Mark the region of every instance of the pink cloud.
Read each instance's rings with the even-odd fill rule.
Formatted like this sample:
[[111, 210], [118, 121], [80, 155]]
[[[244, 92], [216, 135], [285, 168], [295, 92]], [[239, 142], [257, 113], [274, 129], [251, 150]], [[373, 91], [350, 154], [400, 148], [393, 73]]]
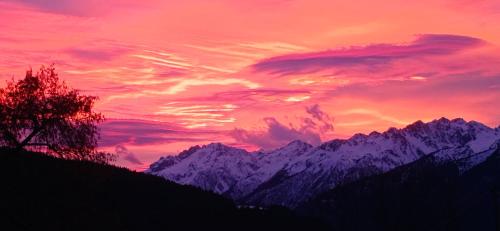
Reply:
[[219, 132], [211, 131], [189, 130], [174, 124], [143, 120], [133, 120], [127, 119], [123, 120], [111, 119], [100, 125], [101, 133], [101, 139], [99, 143], [101, 147], [113, 147], [119, 145], [132, 145], [139, 146], [144, 145], [165, 144], [179, 142], [202, 142], [208, 139], [214, 138]]
[[[375, 1], [345, 2], [321, 0], [259, 1], [246, 2], [226, 0], [146, 1], [8, 0], [0, 2], [0, 63], [0, 79], [23, 78], [25, 69], [55, 62], [62, 79], [87, 94], [100, 96], [95, 108], [111, 119], [102, 125], [102, 148], [114, 152], [117, 145], [122, 145], [140, 161], [147, 164], [162, 155], [174, 154], [192, 145], [216, 141], [252, 149], [262, 147], [271, 148], [294, 139], [303, 139], [312, 143], [337, 137], [402, 125], [415, 120], [448, 117], [463, 117], [497, 126], [500, 118], [498, 87], [500, 69], [497, 0], [468, 1], [414, 1], [388, 0], [382, 4]], [[135, 167], [132, 160], [121, 159], [119, 164]], [[331, 130], [334, 117], [335, 131]]]
[[384, 70], [392, 67], [391, 64], [396, 61], [407, 59], [418, 59], [435, 56], [442, 56], [451, 55], [465, 50], [483, 45], [485, 42], [480, 39], [466, 36], [438, 34], [427, 34], [416, 37], [418, 38], [409, 44], [402, 45], [396, 44], [379, 44], [362, 47], [356, 47], [312, 53], [284, 55], [263, 60], [253, 65], [254, 70], [258, 72], [265, 72], [284, 75], [310, 73], [325, 70], [338, 70], [354, 68], [361, 68], [367, 71], [375, 71]]
[[76, 58], [84, 61], [95, 62], [110, 61], [118, 57], [127, 53], [127, 50], [123, 49], [102, 49], [82, 48], [72, 48], [65, 50], [65, 52], [72, 56]]
[[8, 1], [17, 3], [43, 11], [52, 13], [69, 15], [76, 16], [98, 16], [103, 14], [120, 8], [129, 7], [139, 7], [145, 4], [132, 0], [109, 1], [89, 0], [84, 1], [74, 0], [60, 0], [56, 1], [38, 0], [6, 0]]
[[[257, 146], [266, 149], [276, 148], [295, 140], [300, 140], [315, 145], [319, 145], [321, 142], [321, 135], [329, 131], [333, 130], [332, 120], [329, 115], [321, 110], [317, 104], [305, 108], [307, 112], [313, 118], [306, 117], [301, 119], [301, 122], [297, 128], [291, 123], [287, 125], [280, 122], [274, 117], [270, 117], [262, 118], [266, 126], [265, 131], [251, 131], [239, 128], [236, 128], [229, 133], [236, 141]], [[318, 125], [319, 122], [322, 125]]]
[[144, 163], [133, 153], [128, 150], [125, 146], [121, 145], [117, 145], [115, 148], [115, 153], [121, 158], [135, 165], [143, 165]]

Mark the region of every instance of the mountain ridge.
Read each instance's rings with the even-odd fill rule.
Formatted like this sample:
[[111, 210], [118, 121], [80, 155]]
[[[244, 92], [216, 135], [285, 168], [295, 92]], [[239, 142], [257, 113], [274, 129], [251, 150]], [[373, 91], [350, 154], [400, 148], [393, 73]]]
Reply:
[[[182, 152], [177, 156], [164, 158], [152, 164], [146, 172], [172, 180], [178, 183], [193, 185], [228, 197], [242, 204], [267, 205], [280, 205], [293, 208], [304, 201], [338, 185], [372, 175], [383, 173], [402, 165], [415, 161], [426, 155], [439, 150], [466, 146], [471, 153], [477, 153], [488, 149], [490, 145], [500, 138], [500, 128], [492, 128], [475, 121], [466, 121], [460, 118], [450, 120], [443, 117], [426, 123], [417, 121], [402, 128], [390, 128], [383, 132], [372, 132], [368, 134], [357, 133], [348, 139], [336, 139], [325, 142], [315, 147], [302, 141], [293, 141], [283, 147], [268, 151], [249, 152], [245, 150], [231, 147], [218, 143], [201, 146], [195, 146]], [[451, 158], [453, 153], [442, 158]]]
[[[442, 162], [442, 155], [447, 153], [456, 153], [450, 149], [438, 151], [423, 157], [418, 160], [396, 168], [383, 174], [372, 176], [331, 189], [304, 203], [295, 209], [299, 213], [317, 217], [330, 224], [333, 230], [457, 230], [497, 230], [500, 224], [500, 177], [498, 170], [500, 166], [500, 141], [496, 141], [487, 151], [471, 155], [465, 148], [461, 148], [464, 155], [449, 161]], [[476, 162], [476, 165], [463, 171], [464, 163]], [[477, 162], [477, 157], [485, 159]]]

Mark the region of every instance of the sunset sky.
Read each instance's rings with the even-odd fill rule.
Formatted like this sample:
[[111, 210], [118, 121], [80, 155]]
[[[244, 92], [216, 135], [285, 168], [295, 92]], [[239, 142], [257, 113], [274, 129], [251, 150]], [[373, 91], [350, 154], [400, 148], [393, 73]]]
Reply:
[[392, 0], [379, 1], [291, 0], [261, 0], [245, 1], [223, 0], [142, 1], [128, 0], [0, 0], [0, 76], [2, 80], [23, 78], [27, 68], [54, 63], [59, 74], [69, 85], [100, 98], [95, 110], [103, 113], [108, 120], [102, 125], [101, 148], [121, 154], [117, 164], [139, 170], [143, 169], [161, 156], [175, 154], [193, 145], [220, 142], [250, 150], [271, 149], [298, 139], [314, 144], [335, 138], [346, 138], [354, 134], [385, 130], [390, 127], [401, 127], [417, 120], [427, 121], [442, 117], [475, 120], [496, 127], [500, 122], [500, 0], [422, 0], [416, 1]]

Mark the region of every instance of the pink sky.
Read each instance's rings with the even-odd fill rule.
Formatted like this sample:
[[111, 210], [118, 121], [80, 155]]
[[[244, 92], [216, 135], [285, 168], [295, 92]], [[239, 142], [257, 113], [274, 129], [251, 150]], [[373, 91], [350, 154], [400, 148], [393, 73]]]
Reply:
[[446, 0], [395, 1], [270, 0], [241, 1], [219, 0], [210, 1], [194, 0], [179, 1], [77, 0], [46, 1], [42, 0], [0, 0], [0, 79], [21, 78], [27, 68], [54, 63], [61, 77], [74, 87], [101, 98], [96, 108], [109, 119], [102, 127], [103, 139], [100, 147], [122, 154], [117, 164], [140, 170], [161, 156], [175, 154], [193, 145], [220, 142], [252, 150], [261, 148], [270, 149], [300, 138], [313, 144], [339, 137], [344, 138], [359, 132], [383, 131], [389, 127], [400, 127], [417, 120], [427, 121], [442, 117], [476, 120], [491, 126], [500, 125], [500, 3], [495, 0]]

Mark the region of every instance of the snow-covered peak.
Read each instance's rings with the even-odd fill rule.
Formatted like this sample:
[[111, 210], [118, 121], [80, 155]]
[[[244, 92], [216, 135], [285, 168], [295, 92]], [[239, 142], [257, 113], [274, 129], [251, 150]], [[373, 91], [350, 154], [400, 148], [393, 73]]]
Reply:
[[417, 121], [403, 128], [390, 128], [382, 133], [356, 134], [348, 139], [337, 139], [326, 142], [316, 147], [299, 140], [295, 140], [280, 148], [270, 151], [251, 152], [217, 143], [200, 146], [194, 146], [176, 156], [165, 157], [152, 164], [146, 172], [164, 177], [179, 183], [193, 185], [240, 200], [244, 198], [248, 203], [263, 204], [278, 204], [292, 207], [316, 194], [332, 188], [341, 183], [351, 181], [362, 177], [387, 171], [433, 153], [442, 161], [461, 159], [468, 159], [463, 165], [466, 170], [488, 157], [491, 152], [491, 146], [500, 140], [500, 128], [493, 129], [478, 122], [455, 119], [440, 118], [427, 123]]
[[295, 140], [291, 142], [286, 145], [286, 147], [290, 146], [299, 147], [305, 146], [310, 147], [312, 147], [312, 145], [308, 143], [301, 140]]
[[268, 154], [278, 153], [293, 154], [291, 153], [301, 154], [307, 151], [312, 148], [314, 147], [310, 144], [300, 140], [295, 140], [282, 147], [269, 152]]
[[216, 154], [222, 154], [220, 155], [229, 154], [242, 152], [246, 152], [245, 150], [229, 146], [225, 145], [221, 143], [211, 143], [206, 145], [200, 146], [202, 147], [198, 150], [205, 152], [203, 153]]

